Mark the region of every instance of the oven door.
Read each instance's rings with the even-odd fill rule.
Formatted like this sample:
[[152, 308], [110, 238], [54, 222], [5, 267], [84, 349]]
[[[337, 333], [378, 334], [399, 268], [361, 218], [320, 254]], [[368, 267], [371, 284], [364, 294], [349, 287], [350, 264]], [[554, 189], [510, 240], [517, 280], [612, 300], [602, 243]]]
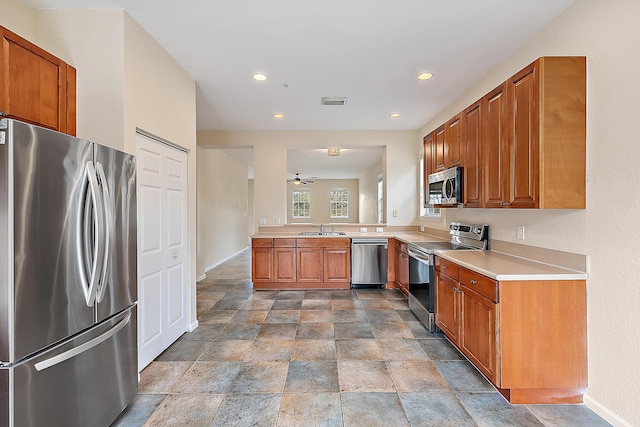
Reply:
[[435, 317], [435, 300], [433, 255], [428, 255], [411, 248], [408, 249], [409, 257], [409, 306], [412, 311], [430, 332], [436, 332]]

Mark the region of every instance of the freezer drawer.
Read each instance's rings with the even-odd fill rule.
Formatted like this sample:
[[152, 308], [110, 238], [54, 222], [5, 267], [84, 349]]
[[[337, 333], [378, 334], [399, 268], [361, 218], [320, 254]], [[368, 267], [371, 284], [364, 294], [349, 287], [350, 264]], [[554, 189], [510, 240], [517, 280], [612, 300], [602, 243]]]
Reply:
[[[0, 395], [3, 400], [0, 404], [0, 425], [27, 427], [44, 426], [109, 426], [137, 393], [137, 347], [136, 306], [121, 313], [63, 344], [15, 366], [0, 371]], [[13, 392], [13, 400], [8, 396]]]

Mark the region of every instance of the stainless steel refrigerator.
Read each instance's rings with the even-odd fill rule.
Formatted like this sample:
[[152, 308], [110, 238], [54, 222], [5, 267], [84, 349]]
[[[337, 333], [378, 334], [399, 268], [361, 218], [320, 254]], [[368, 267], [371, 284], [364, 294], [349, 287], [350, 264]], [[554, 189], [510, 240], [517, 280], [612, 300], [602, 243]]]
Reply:
[[88, 141], [10, 119], [1, 119], [0, 124], [0, 426], [108, 426], [137, 393], [137, 346], [136, 317], [137, 281], [135, 160], [132, 156]]

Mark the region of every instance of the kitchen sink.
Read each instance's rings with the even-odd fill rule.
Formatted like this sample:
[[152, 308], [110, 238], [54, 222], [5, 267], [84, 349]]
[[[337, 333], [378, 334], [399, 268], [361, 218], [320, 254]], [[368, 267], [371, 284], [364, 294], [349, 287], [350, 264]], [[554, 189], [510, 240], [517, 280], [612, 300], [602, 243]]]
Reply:
[[344, 232], [339, 231], [335, 231], [333, 232], [322, 232], [324, 233], [318, 232], [300, 232], [299, 235], [302, 236], [344, 236], [347, 234]]

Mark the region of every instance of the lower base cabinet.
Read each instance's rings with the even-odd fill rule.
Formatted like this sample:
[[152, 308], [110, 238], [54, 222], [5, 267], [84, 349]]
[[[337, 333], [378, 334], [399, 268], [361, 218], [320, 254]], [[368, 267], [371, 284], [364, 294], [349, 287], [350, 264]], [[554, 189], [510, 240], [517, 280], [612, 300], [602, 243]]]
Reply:
[[349, 289], [351, 277], [350, 267], [351, 255], [349, 238], [322, 238], [302, 238], [294, 239], [280, 238], [268, 239], [260, 238], [252, 240], [252, 278], [255, 289]]
[[586, 293], [586, 282], [582, 280], [495, 281], [437, 256], [436, 261], [436, 323], [448, 338], [496, 387], [511, 403], [534, 404], [582, 403], [587, 384]]

